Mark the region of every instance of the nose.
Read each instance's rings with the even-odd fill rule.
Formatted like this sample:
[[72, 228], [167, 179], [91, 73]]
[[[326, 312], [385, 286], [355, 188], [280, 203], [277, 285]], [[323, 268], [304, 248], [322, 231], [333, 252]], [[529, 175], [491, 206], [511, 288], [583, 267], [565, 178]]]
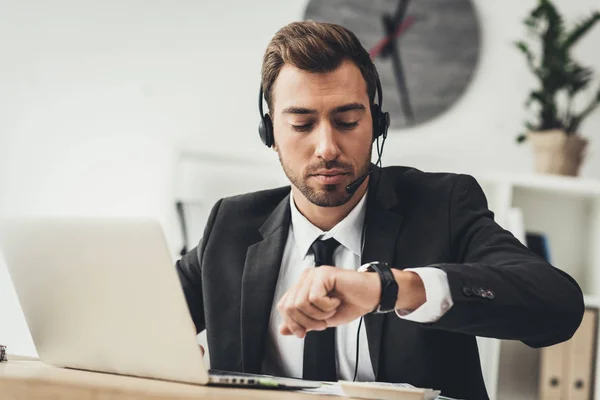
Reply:
[[315, 134], [316, 139], [315, 152], [316, 156], [326, 161], [336, 160], [342, 153], [337, 141], [337, 134], [330, 123], [323, 122]]

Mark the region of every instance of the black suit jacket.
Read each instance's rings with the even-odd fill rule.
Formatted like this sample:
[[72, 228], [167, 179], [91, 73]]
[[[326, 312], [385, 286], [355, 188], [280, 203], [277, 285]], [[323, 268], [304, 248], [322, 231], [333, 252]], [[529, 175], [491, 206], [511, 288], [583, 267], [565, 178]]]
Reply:
[[[371, 359], [377, 381], [407, 382], [417, 386], [441, 389], [443, 395], [467, 399], [487, 399], [487, 395], [482, 376], [475, 336], [520, 340], [533, 348], [552, 345], [569, 339], [580, 324], [584, 308], [581, 290], [572, 278], [531, 253], [510, 234], [495, 223], [483, 193], [475, 179], [466, 175], [427, 173], [405, 167], [389, 167], [375, 170], [371, 178], [366, 215], [366, 235], [362, 261], [386, 261], [395, 268], [431, 266], [444, 270], [447, 274], [454, 306], [437, 322], [424, 324], [403, 320], [393, 313], [364, 316]], [[211, 213], [200, 244], [176, 264], [191, 314], [198, 331], [206, 329], [212, 367], [216, 369], [260, 373], [272, 304], [278, 275], [290, 224], [289, 186], [223, 199], [217, 202]], [[373, 185], [380, 177], [376, 192]]]

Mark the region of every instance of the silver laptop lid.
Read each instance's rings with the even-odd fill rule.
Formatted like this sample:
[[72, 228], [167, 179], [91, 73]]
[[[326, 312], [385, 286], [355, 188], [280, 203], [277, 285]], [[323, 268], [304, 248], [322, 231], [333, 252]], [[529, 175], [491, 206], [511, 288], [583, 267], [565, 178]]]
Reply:
[[170, 258], [160, 226], [154, 220], [118, 219], [64, 218], [31, 218], [0, 221], [0, 244], [17, 294], [38, 353], [42, 361], [58, 366], [203, 384], [207, 382], [208, 378], [195, 337], [195, 331], [173, 263]]

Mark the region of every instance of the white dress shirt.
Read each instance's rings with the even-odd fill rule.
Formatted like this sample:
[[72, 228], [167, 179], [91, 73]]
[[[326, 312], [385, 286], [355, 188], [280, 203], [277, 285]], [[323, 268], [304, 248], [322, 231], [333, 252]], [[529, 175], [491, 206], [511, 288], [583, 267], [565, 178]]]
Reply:
[[[309, 252], [311, 244], [318, 238], [327, 239], [334, 237], [340, 244], [334, 252], [333, 259], [336, 267], [355, 271], [360, 267], [362, 248], [362, 236], [367, 197], [366, 192], [363, 197], [348, 215], [329, 231], [325, 232], [316, 227], [299, 212], [290, 193], [291, 223], [276, 287], [270, 319], [264, 364], [266, 373], [302, 378], [304, 339], [300, 339], [295, 336], [284, 336], [279, 333], [279, 326], [282, 320], [276, 306], [281, 297], [299, 280], [303, 270], [314, 267], [314, 256]], [[426, 302], [414, 312], [395, 311], [400, 318], [423, 323], [436, 321], [450, 309], [453, 305], [446, 273], [440, 269], [428, 267], [404, 270], [416, 272], [422, 279], [426, 294]], [[336, 361], [339, 380], [353, 380], [356, 361], [356, 340], [360, 318], [336, 328]], [[363, 323], [359, 339], [359, 353], [357, 381], [374, 381], [375, 377], [370, 358], [366, 330]], [[268, 370], [270, 365], [274, 370]]]

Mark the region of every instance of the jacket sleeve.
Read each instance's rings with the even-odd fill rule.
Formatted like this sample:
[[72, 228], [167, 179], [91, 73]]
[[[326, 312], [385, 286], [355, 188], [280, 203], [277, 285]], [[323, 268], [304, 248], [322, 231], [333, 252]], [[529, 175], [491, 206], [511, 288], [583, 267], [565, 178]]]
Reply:
[[202, 282], [202, 270], [203, 254], [207, 244], [209, 242], [212, 229], [222, 201], [222, 198], [214, 206], [210, 214], [202, 237], [197, 247], [191, 250], [180, 259], [176, 264], [176, 268], [183, 290], [190, 313], [198, 334], [205, 329], [205, 321]]
[[566, 273], [554, 267], [530, 251], [511, 234], [495, 223], [492, 212], [488, 208], [484, 193], [474, 178], [466, 175], [458, 175], [450, 197], [450, 244], [459, 263], [438, 264], [432, 265], [446, 272], [454, 305], [442, 318], [429, 326], [478, 336], [520, 340], [532, 347], [548, 346], [568, 340], [577, 329], [583, 316], [584, 306], [582, 293], [577, 283]]

